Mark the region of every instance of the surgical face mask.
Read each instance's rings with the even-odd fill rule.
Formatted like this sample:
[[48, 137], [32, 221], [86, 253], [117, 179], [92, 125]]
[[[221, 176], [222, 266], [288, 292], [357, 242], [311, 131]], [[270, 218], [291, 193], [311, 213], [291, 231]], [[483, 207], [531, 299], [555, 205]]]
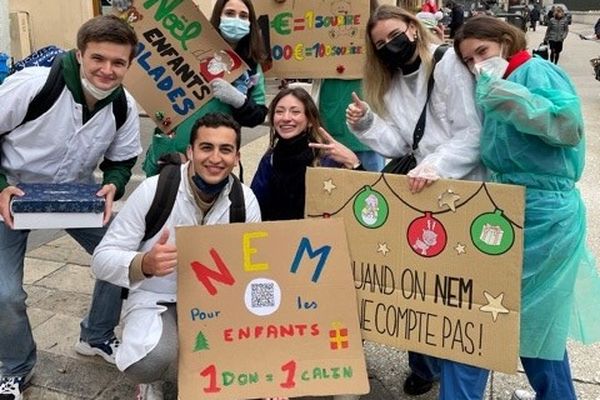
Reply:
[[509, 64], [507, 60], [500, 56], [494, 56], [473, 65], [471, 71], [477, 79], [484, 74], [492, 77], [501, 78], [503, 77]]
[[83, 90], [88, 93], [97, 100], [103, 100], [115, 91], [118, 87], [118, 85], [111, 89], [105, 90], [99, 89], [88, 80], [85, 76], [82, 65], [80, 68], [80, 75], [81, 83]]
[[199, 191], [200, 190], [203, 194], [209, 197], [214, 197], [221, 192], [228, 182], [227, 178], [215, 184], [211, 184], [206, 182], [200, 175], [196, 174], [192, 175], [192, 180]]
[[220, 32], [225, 39], [230, 42], [237, 42], [250, 33], [250, 22], [247, 20], [243, 20], [239, 18], [222, 16], [220, 21], [219, 28]]
[[416, 40], [411, 42], [408, 38], [405, 32], [403, 32], [392, 39], [376, 51], [378, 56], [385, 65], [392, 69], [397, 69], [407, 64], [415, 54], [417, 45]]

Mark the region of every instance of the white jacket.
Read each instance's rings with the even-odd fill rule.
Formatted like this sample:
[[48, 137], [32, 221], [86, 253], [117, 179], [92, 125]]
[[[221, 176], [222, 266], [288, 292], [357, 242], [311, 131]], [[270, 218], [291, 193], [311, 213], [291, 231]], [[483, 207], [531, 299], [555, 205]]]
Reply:
[[[92, 269], [97, 278], [130, 289], [129, 296], [125, 303], [122, 318], [123, 327], [122, 342], [116, 354], [117, 367], [122, 370], [143, 358], [157, 345], [162, 332], [162, 320], [159, 315], [167, 308], [156, 303], [176, 303], [177, 277], [175, 273], [162, 277], [155, 277], [131, 284], [129, 277], [129, 265], [137, 253], [149, 251], [159, 238], [165, 228], [169, 230], [169, 243], [175, 243], [175, 227], [182, 226], [229, 224], [229, 194], [232, 184], [232, 177], [209, 212], [204, 216], [196, 204], [187, 177], [188, 162], [182, 166], [182, 177], [174, 207], [163, 228], [156, 235], [145, 242], [141, 242], [145, 228], [145, 217], [151, 205], [158, 184], [158, 175], [147, 179], [131, 194], [124, 206], [112, 222], [105, 236], [94, 252], [92, 260]], [[259, 222], [261, 218], [258, 203], [253, 193], [247, 186], [243, 185], [247, 222]]]
[[[418, 165], [415, 170], [433, 167], [441, 178], [485, 180], [486, 172], [480, 160], [480, 137], [482, 126], [481, 119], [475, 103], [474, 79], [468, 70], [457, 57], [453, 49], [449, 48], [436, 66], [434, 72], [435, 81], [427, 109], [424, 135], [415, 154]], [[389, 158], [397, 158], [410, 152], [413, 141], [413, 133], [427, 96], [428, 73], [422, 64], [416, 72], [406, 75], [396, 72], [384, 99], [389, 114], [384, 118], [373, 113], [373, 123], [364, 131], [351, 130], [361, 141], [375, 151]], [[431, 52], [435, 50], [436, 46], [431, 46]]]
[[49, 74], [50, 67], [27, 67], [6, 79], [0, 87], [0, 135], [6, 132], [11, 132], [1, 137], [0, 168], [7, 176], [9, 184], [16, 184], [20, 182], [48, 183], [65, 182], [94, 182], [93, 172], [104, 156], [113, 161], [123, 161], [139, 155], [142, 150], [139, 137], [140, 123], [136, 104], [132, 96], [126, 91], [127, 105], [127, 119], [121, 128], [117, 131], [111, 104], [98, 111], [90, 120], [83, 124], [82, 113], [82, 105], [77, 103], [66, 86], [50, 111], [31, 121], [15, 129], [25, 116], [31, 101], [41, 90]]

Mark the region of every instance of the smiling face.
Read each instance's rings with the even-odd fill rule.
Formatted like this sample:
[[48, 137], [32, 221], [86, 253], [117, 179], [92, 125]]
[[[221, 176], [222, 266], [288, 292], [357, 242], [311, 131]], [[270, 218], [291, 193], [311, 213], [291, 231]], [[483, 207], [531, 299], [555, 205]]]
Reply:
[[497, 56], [502, 56], [501, 44], [493, 41], [474, 38], [466, 38], [460, 44], [460, 53], [464, 62], [470, 70], [473, 70], [474, 65], [492, 57]]
[[89, 42], [83, 52], [77, 50], [77, 58], [81, 66], [81, 69], [86, 79], [96, 87], [102, 90], [109, 90], [115, 88], [122, 82], [130, 64], [129, 59], [132, 49], [130, 45], [111, 43], [113, 42]]
[[229, 175], [239, 161], [239, 150], [236, 144], [236, 133], [234, 129], [226, 126], [222, 126], [214, 128], [205, 126], [200, 126], [193, 144], [187, 149], [187, 156], [192, 162], [195, 171], [207, 184], [217, 184], [228, 178]]
[[375, 49], [380, 49], [391, 40], [402, 33], [405, 33], [410, 41], [414, 41], [416, 36], [416, 29], [413, 24], [408, 24], [401, 19], [393, 18], [383, 19], [376, 22], [370, 32], [370, 37]]
[[308, 125], [308, 119], [306, 115], [304, 104], [297, 98], [290, 94], [281, 98], [277, 103], [274, 110], [273, 119], [273, 123], [275, 130], [280, 137], [284, 139], [290, 139], [299, 135], [307, 129]]

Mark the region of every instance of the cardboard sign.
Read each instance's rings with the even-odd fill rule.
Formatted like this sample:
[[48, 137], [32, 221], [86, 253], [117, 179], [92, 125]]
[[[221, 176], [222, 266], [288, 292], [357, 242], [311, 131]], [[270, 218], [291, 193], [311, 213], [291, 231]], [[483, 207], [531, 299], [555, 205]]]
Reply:
[[247, 68], [243, 61], [220, 36], [191, 0], [134, 0], [131, 7], [118, 15], [129, 22], [136, 32], [139, 40], [134, 60], [124, 82], [128, 89], [161, 130], [168, 132], [189, 117], [213, 97], [209, 82], [216, 78], [221, 78], [231, 82], [240, 76]]
[[310, 220], [255, 224], [235, 224], [178, 228], [176, 232], [178, 257], [179, 396], [180, 400], [258, 398], [274, 396], [294, 396], [368, 393], [369, 387], [356, 308], [356, 299], [343, 221]]
[[356, 79], [362, 77], [366, 51], [365, 46], [365, 35], [369, 14], [369, 0], [288, 0], [281, 3], [270, 0], [258, 0], [253, 2], [258, 16], [258, 20], [269, 48], [273, 67], [265, 72], [267, 77], [294, 78], [323, 78]]
[[326, 217], [343, 218], [346, 223], [355, 284], [359, 300], [358, 309], [363, 338], [372, 341], [508, 373], [516, 373], [519, 346], [520, 296], [523, 244], [524, 187], [465, 181], [441, 180], [417, 194], [411, 194], [405, 176], [321, 168], [309, 169], [307, 177], [307, 216], [317, 218]]

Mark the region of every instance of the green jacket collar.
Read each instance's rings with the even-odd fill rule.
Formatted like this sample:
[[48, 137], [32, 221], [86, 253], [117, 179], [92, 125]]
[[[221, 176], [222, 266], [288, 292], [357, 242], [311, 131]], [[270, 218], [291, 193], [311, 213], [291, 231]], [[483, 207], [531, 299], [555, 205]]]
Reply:
[[88, 120], [100, 110], [104, 107], [112, 102], [117, 96], [121, 95], [123, 89], [121, 85], [112, 93], [106, 98], [98, 101], [95, 106], [93, 111], [88, 110], [81, 84], [80, 71], [80, 65], [76, 57], [76, 50], [74, 49], [65, 54], [62, 60], [63, 74], [68, 90], [72, 93], [74, 99], [77, 103], [82, 105], [84, 110], [84, 122]]

